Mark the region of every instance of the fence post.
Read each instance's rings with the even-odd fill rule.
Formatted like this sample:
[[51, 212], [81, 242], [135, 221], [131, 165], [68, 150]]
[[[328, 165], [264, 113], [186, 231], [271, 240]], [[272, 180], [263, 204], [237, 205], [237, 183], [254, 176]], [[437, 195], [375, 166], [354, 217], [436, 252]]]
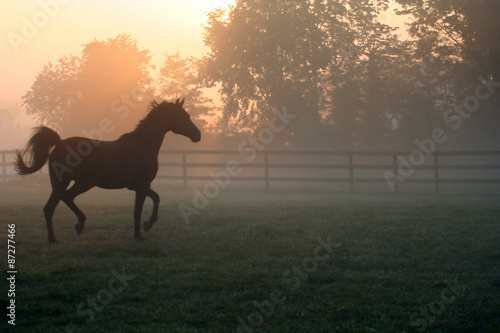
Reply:
[[184, 187], [187, 188], [187, 161], [186, 152], [182, 152], [182, 161], [183, 175], [183, 179]]
[[350, 189], [350, 193], [353, 193], [354, 189], [354, 177], [353, 160], [353, 156], [351, 151], [348, 156], [349, 158], [349, 173]]
[[268, 157], [268, 152], [264, 152], [264, 158], [265, 176], [265, 186], [267, 192], [269, 189], [269, 174]]
[[439, 169], [438, 154], [439, 153], [435, 152], [434, 157], [434, 161], [435, 179], [435, 194], [438, 195], [439, 193]]

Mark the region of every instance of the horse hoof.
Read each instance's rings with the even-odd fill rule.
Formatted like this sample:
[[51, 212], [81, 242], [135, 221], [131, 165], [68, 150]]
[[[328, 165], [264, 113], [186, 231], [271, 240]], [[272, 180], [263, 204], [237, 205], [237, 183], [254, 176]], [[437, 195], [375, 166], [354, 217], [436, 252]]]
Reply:
[[81, 234], [83, 231], [83, 225], [82, 225], [79, 223], [78, 222], [75, 226], [75, 230], [78, 235], [82, 235]]
[[145, 222], [144, 223], [144, 231], [147, 232], [151, 229], [152, 225], [153, 224], [148, 221], [147, 221]]

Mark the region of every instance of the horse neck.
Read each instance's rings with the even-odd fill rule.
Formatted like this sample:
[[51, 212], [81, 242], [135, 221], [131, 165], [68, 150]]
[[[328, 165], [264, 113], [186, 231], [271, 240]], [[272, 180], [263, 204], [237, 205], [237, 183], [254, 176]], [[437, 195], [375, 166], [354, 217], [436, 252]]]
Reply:
[[165, 136], [168, 131], [169, 130], [161, 129], [155, 126], [151, 126], [148, 128], [138, 129], [134, 131], [137, 136], [142, 143], [153, 150], [157, 154], [158, 154], [162, 144]]

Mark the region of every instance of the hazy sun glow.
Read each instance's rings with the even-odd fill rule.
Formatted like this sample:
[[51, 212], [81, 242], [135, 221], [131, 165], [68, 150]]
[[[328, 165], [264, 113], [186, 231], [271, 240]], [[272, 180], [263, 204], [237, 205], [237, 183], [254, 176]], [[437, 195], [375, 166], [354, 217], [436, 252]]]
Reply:
[[[84, 45], [94, 40], [104, 40], [115, 37], [119, 34], [126, 33], [138, 41], [139, 47], [150, 50], [152, 57], [151, 63], [158, 68], [161, 64], [165, 53], [172, 54], [179, 50], [182, 56], [200, 57], [207, 52], [202, 40], [203, 26], [206, 22], [206, 13], [219, 7], [224, 7], [233, 2], [228, 0], [193, 0], [173, 1], [155, 0], [141, 1], [131, 0], [125, 1], [111, 0], [107, 1], [89, 0], [25, 0], [21, 1], [1, 1], [0, 10], [5, 14], [0, 21], [0, 30], [2, 34], [0, 45], [0, 110], [10, 110], [23, 122], [26, 133], [19, 137], [26, 137], [29, 133], [29, 128], [35, 124], [21, 107], [21, 97], [28, 91], [45, 64], [57, 62], [58, 59], [68, 55], [80, 56]], [[19, 146], [23, 142], [16, 140], [0, 143], [4, 150]]]
[[[48, 1], [33, 0], [18, 2], [1, 2], [0, 8], [5, 14], [0, 23], [0, 27], [3, 36], [0, 51], [0, 72], [0, 101], [19, 100], [20, 96], [27, 90], [45, 63], [57, 61], [62, 56], [72, 54], [77, 55], [81, 54], [82, 46], [95, 38], [99, 40], [116, 37], [119, 33], [127, 33], [139, 41], [139, 46], [150, 50], [153, 56], [153, 63], [159, 63], [164, 52], [173, 53], [180, 49], [182, 56], [200, 56], [206, 52], [201, 35], [203, 31], [202, 26], [206, 21], [206, 12], [218, 7], [223, 7], [232, 2], [225, 0], [201, 0], [163, 1], [159, 0], [143, 1], [112, 1], [83, 0], [63, 1], [59, 4], [58, 0]], [[53, 5], [44, 8], [40, 3], [48, 3]]]

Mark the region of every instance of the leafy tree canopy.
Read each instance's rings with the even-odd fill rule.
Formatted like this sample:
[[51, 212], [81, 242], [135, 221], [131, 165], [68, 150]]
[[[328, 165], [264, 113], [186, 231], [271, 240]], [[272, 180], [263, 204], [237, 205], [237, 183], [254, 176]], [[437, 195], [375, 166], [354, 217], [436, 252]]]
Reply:
[[151, 55], [148, 50], [141, 49], [137, 46], [137, 42], [128, 35], [123, 34], [105, 41], [95, 40], [85, 45], [81, 56], [64, 56], [54, 64], [49, 62], [37, 76], [31, 88], [22, 98], [28, 114], [34, 115], [41, 123], [58, 129], [65, 135], [75, 135], [99, 129], [104, 118], [107, 124], [112, 122], [104, 132], [117, 127], [126, 127], [143, 115], [146, 108], [146, 103], [153, 97], [152, 82], [149, 72]]

